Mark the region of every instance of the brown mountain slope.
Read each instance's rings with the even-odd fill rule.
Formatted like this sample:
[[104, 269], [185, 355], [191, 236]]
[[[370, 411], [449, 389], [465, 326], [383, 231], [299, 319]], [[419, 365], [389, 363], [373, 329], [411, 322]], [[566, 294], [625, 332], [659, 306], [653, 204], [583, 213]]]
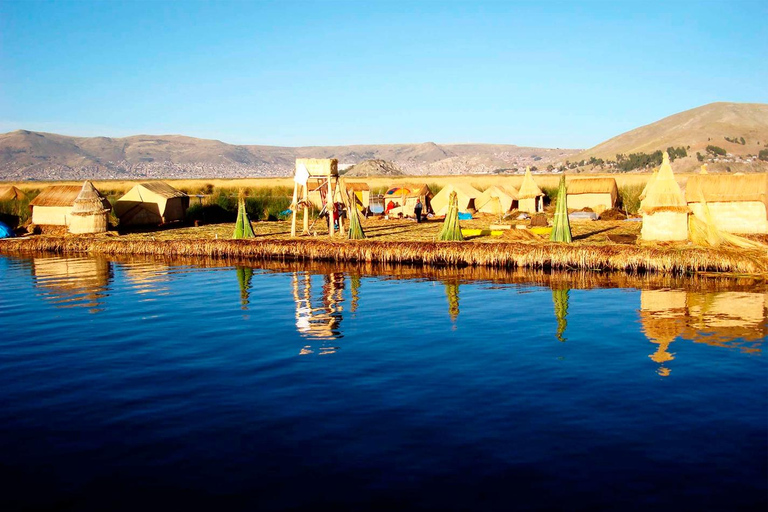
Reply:
[[[721, 147], [731, 154], [745, 156], [750, 154], [755, 155], [768, 144], [768, 104], [732, 103], [712, 103], [667, 117], [651, 124], [623, 133], [577, 155], [572, 160], [588, 159], [592, 157], [615, 160], [617, 154], [650, 153], [672, 146], [690, 147], [689, 154], [704, 153], [707, 145], [713, 145]], [[726, 141], [725, 137], [738, 139], [744, 137], [746, 145]]]

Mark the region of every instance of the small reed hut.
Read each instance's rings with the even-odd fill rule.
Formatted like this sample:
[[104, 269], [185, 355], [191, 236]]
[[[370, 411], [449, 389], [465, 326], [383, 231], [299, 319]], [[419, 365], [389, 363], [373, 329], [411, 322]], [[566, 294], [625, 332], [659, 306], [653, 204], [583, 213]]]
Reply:
[[[335, 203], [346, 204], [339, 186], [338, 159], [297, 158], [294, 179], [294, 188], [291, 206], [292, 213], [291, 228], [291, 236], [295, 238], [297, 230], [297, 215], [300, 208], [303, 212], [303, 227], [302, 234], [308, 235], [310, 227], [309, 222], [309, 206], [314, 203], [323, 213], [327, 213], [329, 233], [330, 237], [335, 235], [334, 218]], [[343, 233], [343, 228], [339, 217], [339, 230]]]
[[69, 232], [73, 234], [90, 234], [107, 232], [109, 211], [113, 210], [108, 200], [99, 193], [90, 181], [85, 181], [80, 192], [74, 202], [69, 223]]
[[619, 194], [617, 184], [615, 178], [584, 178], [569, 181], [567, 185], [567, 202], [569, 208], [577, 210], [588, 208], [599, 215], [605, 210], [613, 208], [617, 206]]
[[384, 209], [387, 214], [396, 216], [401, 213], [404, 216], [415, 216], [414, 209], [417, 201], [421, 201], [424, 213], [434, 212], [432, 203], [434, 195], [426, 184], [403, 184], [400, 186], [394, 186], [389, 188], [383, 196], [384, 205]]
[[345, 186], [350, 196], [352, 196], [359, 211], [366, 211], [370, 206], [370, 186], [366, 183], [355, 182], [351, 183], [345, 182]]
[[455, 184], [450, 184], [442, 188], [432, 199], [432, 207], [436, 215], [445, 215], [448, 211], [450, 194], [455, 191], [458, 201], [458, 212], [465, 213], [475, 209], [476, 212], [475, 200], [483, 193], [468, 184], [457, 183]]
[[662, 164], [655, 180], [649, 184], [645, 197], [641, 203], [640, 211], [643, 217], [641, 232], [642, 240], [659, 241], [679, 241], [688, 239], [688, 216], [689, 210], [679, 186], [675, 179], [669, 160], [668, 154], [664, 151]]
[[544, 208], [543, 202], [544, 194], [534, 180], [528, 167], [526, 171], [518, 193], [518, 210], [522, 212], [535, 213], [542, 212]]
[[163, 182], [148, 182], [138, 184], [117, 200], [114, 206], [115, 214], [120, 220], [120, 226], [159, 225], [184, 220], [190, 199], [188, 195]]
[[47, 187], [36, 197], [29, 204], [31, 211], [32, 223], [38, 225], [68, 226], [71, 219], [72, 208], [76, 199], [82, 190], [82, 186], [72, 185], [57, 185]]
[[738, 175], [700, 175], [689, 177], [686, 189], [686, 199], [688, 206], [696, 217], [706, 221], [705, 206], [708, 208], [716, 228], [725, 232], [741, 234], [768, 234], [768, 174]]
[[475, 207], [478, 212], [487, 213], [497, 215], [502, 215], [513, 209], [517, 209], [518, 199], [518, 191], [513, 188], [504, 188], [496, 185], [492, 185], [478, 196], [475, 200]]
[[0, 201], [4, 202], [7, 201], [21, 201], [27, 197], [25, 193], [17, 187], [13, 186], [2, 186], [0, 189]]

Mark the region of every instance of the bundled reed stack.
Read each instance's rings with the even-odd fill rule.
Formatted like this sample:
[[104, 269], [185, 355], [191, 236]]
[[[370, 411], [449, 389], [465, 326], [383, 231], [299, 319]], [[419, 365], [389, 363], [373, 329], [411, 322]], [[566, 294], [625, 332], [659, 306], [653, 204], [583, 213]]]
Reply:
[[567, 207], [567, 193], [565, 176], [561, 175], [558, 192], [556, 209], [553, 221], [553, 228], [550, 235], [550, 240], [555, 242], [572, 243], [572, 235], [569, 222]]
[[527, 168], [522, 183], [518, 192], [518, 210], [522, 212], [533, 213], [543, 212], [543, 200], [544, 194], [534, 180], [528, 167]]
[[641, 203], [640, 211], [643, 219], [641, 233], [641, 239], [651, 241], [679, 241], [688, 239], [688, 217], [689, 209], [683, 196], [681, 190], [674, 177], [667, 152], [664, 152], [661, 167], [655, 179], [648, 185], [645, 197]]
[[462, 234], [458, 216], [459, 210], [457, 194], [453, 191], [449, 197], [447, 210], [442, 228], [438, 235], [437, 240], [442, 241], [463, 241], [464, 239]]
[[347, 213], [349, 217], [349, 224], [348, 239], [366, 239], [359, 216], [359, 211], [356, 204], [354, 192], [350, 190], [347, 190], [347, 196], [348, 200], [347, 209]]
[[111, 209], [111, 205], [108, 200], [99, 193], [90, 181], [85, 181], [81, 190], [74, 202], [72, 207], [70, 220], [68, 229], [71, 234], [89, 234], [102, 233], [107, 231], [108, 221], [108, 216]]
[[245, 197], [244, 191], [241, 189], [239, 193], [238, 202], [238, 213], [234, 231], [232, 238], [235, 239], [243, 239], [256, 237], [252, 227], [250, 219], [246, 210]]

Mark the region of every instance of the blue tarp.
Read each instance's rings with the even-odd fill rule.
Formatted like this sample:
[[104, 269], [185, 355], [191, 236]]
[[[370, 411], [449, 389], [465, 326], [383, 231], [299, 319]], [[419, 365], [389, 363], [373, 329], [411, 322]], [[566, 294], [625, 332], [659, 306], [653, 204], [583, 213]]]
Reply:
[[9, 226], [2, 222], [0, 222], [0, 239], [14, 237], [15, 235], [13, 231]]
[[463, 213], [459, 212], [458, 215], [459, 219], [462, 220], [471, 220], [472, 218], [472, 214], [470, 213]]

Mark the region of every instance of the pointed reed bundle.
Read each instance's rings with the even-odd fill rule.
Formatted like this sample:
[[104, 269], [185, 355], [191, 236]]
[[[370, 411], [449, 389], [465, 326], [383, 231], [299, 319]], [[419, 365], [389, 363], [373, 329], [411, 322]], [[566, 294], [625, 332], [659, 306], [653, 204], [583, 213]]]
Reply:
[[464, 240], [459, 222], [458, 213], [458, 198], [456, 192], [451, 192], [449, 198], [445, 219], [442, 228], [437, 237], [437, 240], [442, 241], [462, 241]]
[[359, 212], [355, 200], [354, 192], [348, 189], [346, 192], [348, 200], [347, 205], [347, 210], [349, 218], [349, 225], [348, 238], [356, 240], [364, 239], [366, 238], [363, 230], [359, 216]]
[[558, 191], [556, 209], [553, 221], [553, 228], [550, 235], [550, 241], [557, 242], [568, 243], [572, 243], [572, 235], [568, 217], [567, 204], [567, 197], [565, 175], [561, 175]]
[[232, 239], [242, 239], [255, 237], [255, 234], [245, 207], [245, 197], [244, 190], [240, 188], [238, 200], [238, 214]]

